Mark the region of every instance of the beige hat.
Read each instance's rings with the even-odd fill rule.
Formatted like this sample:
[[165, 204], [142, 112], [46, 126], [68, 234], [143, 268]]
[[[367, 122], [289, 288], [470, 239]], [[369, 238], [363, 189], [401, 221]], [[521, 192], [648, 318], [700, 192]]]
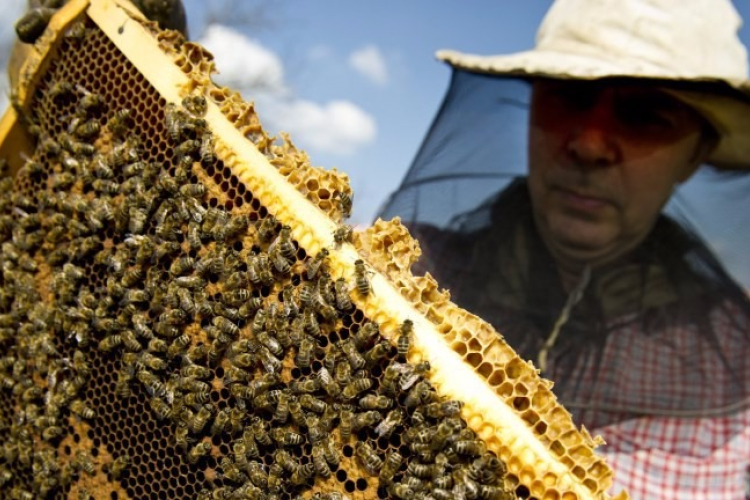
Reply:
[[455, 67], [473, 72], [524, 77], [536, 76], [565, 79], [594, 79], [612, 77], [653, 79], [689, 83], [703, 83], [694, 90], [679, 90], [672, 93], [702, 114], [720, 133], [720, 141], [708, 162], [722, 168], [750, 168], [750, 83], [747, 52], [737, 34], [743, 21], [729, 0], [555, 0], [538, 29], [535, 49], [514, 54], [485, 56], [466, 54], [450, 50], [438, 50], [437, 57]]

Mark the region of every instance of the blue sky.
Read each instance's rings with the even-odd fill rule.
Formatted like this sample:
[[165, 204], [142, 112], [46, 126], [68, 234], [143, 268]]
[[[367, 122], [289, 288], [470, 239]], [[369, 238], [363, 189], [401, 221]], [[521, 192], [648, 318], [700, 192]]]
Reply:
[[[436, 49], [447, 48], [480, 53], [508, 53], [532, 48], [537, 27], [551, 2], [547, 0], [474, 1], [470, 2], [424, 0], [363, 2], [336, 0], [308, 2], [235, 2], [225, 0], [210, 4], [195, 0], [187, 0], [186, 5], [192, 38], [205, 41], [217, 57], [220, 79], [250, 72], [248, 58], [232, 43], [233, 61], [223, 65], [223, 36], [206, 37], [206, 27], [212, 20], [238, 32], [268, 52], [281, 67], [284, 100], [296, 102], [290, 109], [281, 109], [252, 91], [242, 92], [245, 99], [257, 99], [261, 119], [275, 133], [274, 127], [290, 131], [297, 145], [306, 150], [316, 166], [335, 167], [348, 173], [355, 193], [353, 223], [368, 224], [382, 202], [398, 185], [438, 109], [448, 85], [451, 70], [433, 57]], [[330, 108], [336, 102], [346, 102], [363, 116], [349, 115], [350, 122]], [[318, 115], [309, 128], [294, 126], [304, 109]], [[735, 7], [750, 23], [750, 0], [735, 0]], [[331, 133], [328, 144], [311, 136], [310, 128], [318, 133]], [[750, 26], [744, 26], [740, 34], [744, 43], [750, 46]], [[360, 135], [335, 132], [339, 128], [364, 131]], [[333, 151], [331, 144], [341, 144], [345, 151]], [[241, 78], [232, 82], [242, 88]]]

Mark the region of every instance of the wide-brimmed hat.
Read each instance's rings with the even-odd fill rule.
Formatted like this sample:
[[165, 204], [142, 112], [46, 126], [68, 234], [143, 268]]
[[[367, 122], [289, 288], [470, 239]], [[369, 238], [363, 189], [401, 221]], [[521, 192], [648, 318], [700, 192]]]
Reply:
[[[707, 161], [711, 164], [723, 168], [750, 169], [750, 86], [747, 51], [737, 35], [743, 21], [729, 0], [556, 0], [547, 13], [537, 32], [536, 45], [532, 50], [508, 55], [477, 55], [448, 50], [437, 51], [437, 57], [455, 67], [468, 71], [530, 78], [541, 77], [564, 79], [595, 79], [617, 77], [656, 80], [674, 95], [694, 108], [711, 123], [720, 135], [719, 143]], [[668, 82], [677, 82], [678, 90], [670, 89]]]

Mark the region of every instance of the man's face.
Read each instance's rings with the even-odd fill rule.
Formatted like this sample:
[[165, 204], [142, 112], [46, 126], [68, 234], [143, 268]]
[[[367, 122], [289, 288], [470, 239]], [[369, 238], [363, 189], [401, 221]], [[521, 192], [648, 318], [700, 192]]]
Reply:
[[554, 256], [578, 264], [607, 262], [632, 249], [646, 237], [676, 184], [686, 180], [695, 170], [703, 158], [701, 137], [702, 123], [696, 112], [672, 97], [648, 85], [618, 81], [574, 82], [545, 80], [534, 82], [530, 121], [529, 160], [529, 186], [536, 223], [543, 239]]

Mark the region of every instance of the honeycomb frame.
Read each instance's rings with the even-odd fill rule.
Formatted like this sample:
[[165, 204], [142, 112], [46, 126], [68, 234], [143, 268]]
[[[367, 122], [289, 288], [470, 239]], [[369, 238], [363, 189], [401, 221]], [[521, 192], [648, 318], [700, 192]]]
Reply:
[[[533, 365], [521, 359], [487, 323], [455, 306], [430, 276], [413, 277], [408, 269], [419, 254], [418, 245], [398, 221], [378, 222], [371, 228], [353, 235], [351, 242], [336, 241], [334, 235], [341, 227], [342, 210], [334, 201], [351, 193], [346, 175], [309, 167], [309, 160], [287, 140], [274, 141], [262, 131], [252, 108], [231, 91], [215, 86], [209, 78], [214, 66], [209, 52], [171, 32], [163, 32], [144, 19], [130, 3], [117, 0], [72, 0], [54, 17], [44, 35], [35, 43], [33, 55], [22, 66], [14, 105], [17, 110], [10, 110], [0, 123], [0, 155], [10, 159], [10, 169], [18, 186], [20, 164], [8, 148], [33, 153], [33, 140], [24, 130], [21, 117], [33, 107], [46, 75], [54, 65], [68, 26], [84, 17], [132, 64], [139, 76], [137, 93], [152, 87], [160, 97], [160, 105], [149, 112], [160, 116], [168, 103], [178, 107], [186, 96], [208, 95], [204, 119], [214, 138], [215, 154], [227, 173], [195, 171], [196, 180], [214, 186], [216, 203], [238, 213], [248, 212], [236, 203], [239, 185], [263, 211], [289, 227], [297, 251], [309, 257], [328, 249], [327, 265], [333, 277], [356, 277], [358, 259], [366, 259], [370, 293], [352, 293], [350, 299], [364, 318], [380, 325], [380, 334], [396, 347], [402, 326], [407, 320], [413, 323], [413, 339], [406, 360], [414, 366], [427, 359], [432, 367], [425, 377], [441, 397], [464, 402], [460, 415], [468, 426], [507, 467], [506, 484], [524, 496], [541, 499], [608, 498], [606, 493], [611, 483], [611, 469], [592, 451], [600, 441], [575, 427], [569, 413], [554, 399], [550, 382], [541, 378]], [[91, 480], [78, 480], [68, 489], [71, 497], [83, 488], [121, 498], [132, 496], [106, 478], [113, 459], [84, 421], [70, 416], [72, 430], [59, 444], [61, 450], [96, 449], [97, 471]], [[351, 466], [352, 479], [347, 478], [345, 492], [357, 498], [373, 498], [368, 487], [377, 485], [368, 474], [357, 474]], [[335, 480], [319, 481], [304, 496], [336, 490]], [[152, 432], [166, 438], [169, 432], [152, 417], [145, 418]], [[25, 190], [30, 191], [42, 185], [28, 180]], [[100, 147], [106, 147], [107, 136], [97, 139]], [[205, 338], [196, 330], [192, 342]], [[68, 436], [84, 436], [71, 444]]]

